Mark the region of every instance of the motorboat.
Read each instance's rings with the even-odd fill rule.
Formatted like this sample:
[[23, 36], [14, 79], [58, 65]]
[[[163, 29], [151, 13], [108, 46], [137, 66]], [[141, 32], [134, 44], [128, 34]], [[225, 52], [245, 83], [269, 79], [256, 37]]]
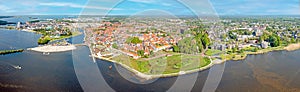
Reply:
[[23, 67], [19, 66], [14, 66], [15, 69], [19, 69], [19, 70]]

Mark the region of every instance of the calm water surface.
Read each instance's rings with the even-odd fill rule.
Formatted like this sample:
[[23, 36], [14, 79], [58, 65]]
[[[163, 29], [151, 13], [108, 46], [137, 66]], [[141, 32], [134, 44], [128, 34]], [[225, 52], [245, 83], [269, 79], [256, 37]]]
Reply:
[[[26, 52], [0, 56], [0, 91], [39, 91], [37, 92], [46, 91], [69, 91], [73, 92], [80, 91], [84, 91], [77, 79], [74, 68], [73, 51], [57, 53], [52, 53], [49, 55], [43, 55], [41, 53], [30, 51], [24, 51]], [[278, 51], [260, 55], [250, 55], [245, 60], [239, 61], [230, 61], [226, 63], [226, 67], [221, 81], [216, 91], [219, 92], [263, 92], [270, 91], [274, 92], [279, 91], [300, 91], [300, 74], [299, 76], [300, 68], [300, 50], [291, 52], [283, 51]], [[97, 64], [106, 83], [112, 88], [117, 91], [165, 91], [169, 89], [177, 79], [177, 77], [161, 78], [154, 82], [149, 84], [136, 84], [127, 80], [120, 75], [115, 68], [111, 69], [107, 69], [111, 65], [115, 67], [113, 63], [100, 60], [96, 60], [98, 63], [90, 63], [92, 62], [90, 58], [82, 58], [83, 57], [87, 57], [89, 53], [89, 48], [82, 46], [77, 48], [74, 52], [82, 52], [76, 55], [82, 63]], [[41, 36], [34, 33], [30, 33], [17, 31], [0, 29], [0, 49], [15, 49], [33, 47], [37, 46], [36, 40]], [[209, 69], [199, 73], [196, 83], [191, 91], [197, 92], [201, 91], [209, 72]], [[80, 36], [76, 37], [70, 39], [80, 39], [73, 42], [74, 43], [82, 43], [83, 35]], [[18, 65], [22, 67], [21, 71], [12, 67]], [[190, 74], [182, 76], [186, 78], [195, 74]], [[186, 88], [183, 84], [181, 87]], [[133, 77], [130, 73], [129, 76]]]

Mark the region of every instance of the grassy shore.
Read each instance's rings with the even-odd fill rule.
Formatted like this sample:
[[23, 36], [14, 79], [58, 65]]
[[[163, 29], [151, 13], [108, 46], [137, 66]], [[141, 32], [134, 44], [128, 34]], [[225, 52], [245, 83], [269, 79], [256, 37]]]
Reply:
[[206, 57], [203, 57], [199, 55], [189, 55], [182, 54], [178, 55], [175, 55], [167, 57], [163, 57], [151, 60], [143, 61], [139, 60], [135, 60], [125, 55], [121, 55], [111, 59], [112, 58], [99, 57], [95, 55], [93, 55], [94, 57], [105, 60], [113, 62], [122, 66], [127, 69], [133, 73], [137, 76], [144, 79], [151, 79], [163, 77], [169, 77], [192, 73], [204, 70], [209, 68], [214, 65], [213, 64], [210, 58]]
[[76, 32], [72, 32], [72, 35], [68, 36], [61, 36], [58, 38], [54, 38], [49, 41], [51, 42], [64, 39], [74, 37], [79, 35], [83, 33], [77, 31]]
[[15, 50], [0, 50], [0, 55], [4, 55], [9, 54], [23, 52], [25, 50], [22, 49], [19, 49]]
[[125, 55], [120, 55], [114, 58], [111, 59], [124, 64], [125, 64], [140, 72], [147, 74], [162, 74], [160, 73], [166, 74], [173, 73], [177, 73], [181, 71], [185, 71], [203, 67], [204, 66], [208, 65], [210, 62], [209, 58], [207, 57], [203, 57], [199, 55], [192, 55], [178, 54], [180, 55], [175, 55], [166, 57], [166, 56], [150, 60], [146, 60], [140, 59], [137, 60], [133, 59], [132, 58]]
[[47, 43], [51, 42], [64, 39], [74, 37], [79, 35], [83, 33], [79, 32], [73, 32], [72, 35], [60, 36], [58, 37], [60, 38], [53, 38], [48, 35], [45, 36], [45, 35], [39, 38], [38, 40], [38, 44], [49, 44]]
[[287, 46], [271, 47], [264, 49], [257, 50], [256, 52], [246, 51], [248, 52], [239, 53], [223, 54], [219, 56], [221, 57], [223, 62], [230, 60], [242, 60], [246, 58], [248, 56], [246, 55], [251, 55], [262, 54], [267, 53], [273, 51], [283, 51], [281, 50], [291, 51], [300, 49], [300, 43], [294, 43], [296, 44], [291, 44]]

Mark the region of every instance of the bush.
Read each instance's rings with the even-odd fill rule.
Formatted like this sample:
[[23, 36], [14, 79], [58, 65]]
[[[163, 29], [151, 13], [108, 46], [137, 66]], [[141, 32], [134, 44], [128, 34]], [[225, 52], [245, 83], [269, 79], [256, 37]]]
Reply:
[[253, 50], [253, 52], [257, 52], [258, 50], [258, 48], [256, 46]]
[[40, 39], [39, 37], [38, 44], [48, 44], [46, 43], [50, 42], [50, 38], [48, 37], [41, 37]]

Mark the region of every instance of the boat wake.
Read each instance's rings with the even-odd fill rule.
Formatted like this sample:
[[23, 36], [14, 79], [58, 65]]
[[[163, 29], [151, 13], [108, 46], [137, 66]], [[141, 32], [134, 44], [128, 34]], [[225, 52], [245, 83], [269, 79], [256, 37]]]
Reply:
[[18, 65], [16, 65], [6, 62], [3, 61], [2, 63], [4, 63], [14, 68], [15, 69], [16, 69], [20, 70], [22, 67]]

